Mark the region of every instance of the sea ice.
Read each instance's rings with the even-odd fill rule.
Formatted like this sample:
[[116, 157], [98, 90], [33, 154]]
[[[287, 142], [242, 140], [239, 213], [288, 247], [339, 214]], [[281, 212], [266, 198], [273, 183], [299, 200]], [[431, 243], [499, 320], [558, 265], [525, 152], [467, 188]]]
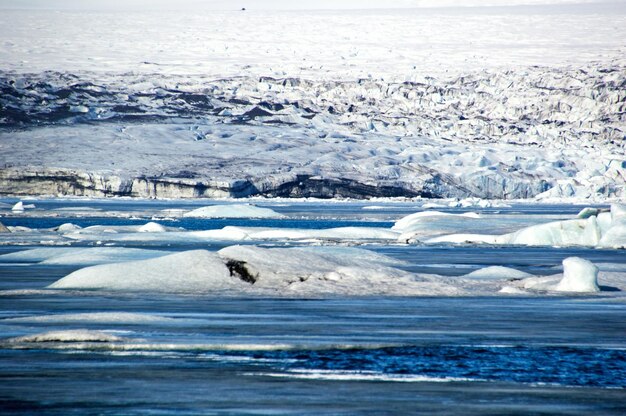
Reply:
[[54, 289], [101, 289], [129, 291], [187, 292], [205, 292], [213, 290], [231, 288], [235, 286], [237, 282], [230, 275], [229, 271], [218, 255], [204, 250], [193, 250], [168, 255], [152, 259], [100, 265], [88, 267], [76, 271], [48, 286]]
[[31, 249], [0, 255], [0, 261], [7, 262], [39, 262], [43, 264], [56, 265], [92, 265], [110, 263], [116, 263], [135, 260], [154, 258], [169, 254], [169, 252], [164, 251], [119, 247], [96, 247], [80, 248], [58, 247], [42, 247]]
[[139, 226], [138, 232], [152, 232], [150, 233], [159, 232], [165, 232], [167, 231], [165, 227], [157, 223], [153, 222], [149, 222], [144, 225], [140, 227]]
[[115, 342], [122, 341], [123, 338], [104, 332], [84, 329], [77, 329], [73, 330], [68, 330], [52, 331], [8, 339], [8, 343], [36, 343], [59, 342]]
[[300, 296], [337, 294], [354, 295], [371, 295], [375, 294], [403, 296], [414, 295], [458, 295], [464, 291], [433, 277], [416, 275], [394, 267], [398, 262], [385, 256], [361, 249], [340, 247], [273, 248], [269, 249], [252, 246], [232, 246], [221, 250], [217, 254], [202, 250], [196, 250], [173, 254], [154, 259], [87, 267], [74, 272], [50, 285], [50, 289], [102, 289], [109, 290], [205, 293], [217, 290], [223, 290], [240, 293], [272, 294], [282, 296]]
[[594, 264], [587, 260], [577, 257], [570, 257], [563, 260], [563, 277], [554, 290], [564, 292], [599, 292], [600, 290], [597, 283], [598, 269]]
[[24, 212], [24, 206], [22, 201], [19, 201], [12, 207], [12, 211], [15, 212]]
[[234, 204], [230, 205], [216, 205], [199, 208], [184, 214], [184, 217], [215, 218], [284, 218], [285, 216], [274, 211], [272, 209], [259, 207], [248, 204]]
[[528, 245], [535, 246], [581, 246], [615, 248], [626, 248], [626, 218], [624, 206], [619, 204], [612, 204], [610, 212], [598, 212], [596, 217], [590, 210], [582, 210], [584, 218], [578, 218], [569, 220], [555, 221], [523, 228], [515, 232], [501, 235], [473, 234], [450, 234], [427, 239], [426, 243], [443, 243], [496, 244]]
[[490, 266], [488, 267], [482, 268], [467, 274], [462, 277], [467, 279], [484, 280], [514, 280], [526, 278], [533, 276], [528, 273], [521, 271], [512, 268], [500, 266]]

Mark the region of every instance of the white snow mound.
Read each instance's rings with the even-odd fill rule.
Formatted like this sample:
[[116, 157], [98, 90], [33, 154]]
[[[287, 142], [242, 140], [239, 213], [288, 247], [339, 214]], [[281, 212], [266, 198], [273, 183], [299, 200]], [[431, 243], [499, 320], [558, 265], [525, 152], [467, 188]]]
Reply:
[[220, 258], [215, 254], [205, 250], [192, 250], [152, 259], [94, 266], [80, 269], [57, 281], [48, 287], [56, 289], [100, 289], [128, 291], [189, 292], [203, 292], [231, 287], [233, 283], [228, 270]]
[[39, 262], [43, 264], [58, 265], [92, 265], [127, 261], [148, 259], [163, 256], [170, 253], [164, 251], [119, 247], [99, 247], [79, 248], [57, 247], [42, 247], [40, 248], [24, 250], [17, 252], [0, 255], [0, 261], [9, 262], [19, 262], [34, 263]]
[[12, 207], [12, 211], [15, 212], [24, 212], [24, 206], [22, 201], [19, 201]]
[[234, 204], [230, 205], [216, 205], [199, 208], [184, 214], [184, 217], [213, 218], [284, 218], [285, 216], [274, 211], [272, 209], [259, 207], [247, 204]]
[[578, 257], [570, 257], [563, 260], [564, 273], [563, 278], [558, 284], [554, 290], [564, 292], [599, 292], [600, 290], [597, 283], [598, 267], [589, 261]]
[[515, 269], [507, 267], [499, 266], [491, 266], [476, 270], [463, 276], [465, 278], [481, 280], [493, 280], [516, 279], [521, 279], [531, 277], [532, 275], [528, 273]]
[[137, 232], [166, 232], [166, 231], [165, 227], [157, 223], [153, 222], [149, 222], [139, 228]]

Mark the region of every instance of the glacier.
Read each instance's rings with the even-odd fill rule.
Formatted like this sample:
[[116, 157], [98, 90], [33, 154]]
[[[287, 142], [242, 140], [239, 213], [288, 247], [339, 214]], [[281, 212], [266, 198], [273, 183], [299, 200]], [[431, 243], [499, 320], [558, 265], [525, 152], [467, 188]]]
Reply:
[[[520, 7], [480, 7], [407, 10], [253, 11], [237, 14], [215, 12], [201, 16], [188, 12], [129, 13], [60, 11], [53, 14], [24, 10], [5, 10], [0, 18], [0, 92], [0, 195], [126, 196], [151, 198], [294, 197], [348, 198], [407, 197], [607, 201], [626, 197], [625, 109], [624, 8], [622, 3], [540, 5]], [[355, 35], [354, 28], [366, 26], [374, 17], [381, 23], [382, 32]], [[138, 16], [152, 29], [150, 37], [135, 24]]]

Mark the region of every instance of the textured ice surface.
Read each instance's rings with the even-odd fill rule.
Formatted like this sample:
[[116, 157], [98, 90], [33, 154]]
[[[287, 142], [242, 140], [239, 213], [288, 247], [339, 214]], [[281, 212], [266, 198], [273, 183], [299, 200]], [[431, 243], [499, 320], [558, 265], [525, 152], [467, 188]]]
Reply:
[[555, 288], [556, 291], [571, 292], [599, 292], [600, 290], [597, 283], [598, 267], [589, 261], [578, 257], [570, 257], [563, 260], [563, 264], [564, 274], [563, 278]]
[[526, 227], [512, 233], [501, 235], [475, 234], [449, 234], [425, 240], [428, 243], [446, 243], [493, 244], [503, 244], [549, 246], [582, 246], [616, 248], [626, 248], [626, 217], [623, 213], [625, 205], [617, 204], [611, 204], [611, 213], [601, 212], [596, 215], [585, 215], [585, 219], [576, 219], [550, 222]]
[[169, 12], [57, 12], [6, 10], [0, 17], [0, 144], [0, 159], [8, 161], [0, 169], [0, 191], [6, 194], [124, 195], [150, 197], [296, 196], [351, 197], [414, 195], [488, 198], [603, 199], [625, 196], [624, 112], [624, 3], [610, 4], [420, 10], [213, 13]]
[[432, 277], [420, 276], [393, 267], [394, 260], [369, 251], [352, 248], [284, 248], [268, 249], [252, 246], [232, 246], [221, 250], [217, 254], [202, 250], [187, 251], [149, 260], [94, 266], [78, 270], [50, 285], [51, 289], [101, 289], [119, 291], [146, 291], [202, 293], [225, 290], [234, 293], [272, 294], [280, 296], [351, 295], [459, 295], [464, 291]]

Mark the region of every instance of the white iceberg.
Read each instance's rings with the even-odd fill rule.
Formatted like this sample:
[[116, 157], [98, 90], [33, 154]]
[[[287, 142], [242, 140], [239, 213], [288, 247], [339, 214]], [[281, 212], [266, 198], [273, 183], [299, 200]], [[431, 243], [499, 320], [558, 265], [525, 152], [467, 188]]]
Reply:
[[216, 205], [199, 208], [184, 214], [183, 217], [212, 218], [285, 218], [285, 216], [276, 212], [272, 209], [259, 207], [248, 204], [233, 204], [229, 205]]
[[7, 262], [14, 262], [37, 263], [52, 265], [91, 265], [122, 262], [160, 257], [169, 254], [169, 252], [156, 250], [118, 247], [99, 247], [79, 248], [57, 247], [41, 247], [34, 249], [29, 249], [11, 253], [0, 255], [0, 261]]
[[564, 268], [563, 278], [553, 290], [564, 292], [599, 292], [600, 290], [597, 283], [598, 269], [592, 262], [578, 257], [570, 257], [563, 260], [563, 270]]
[[449, 234], [427, 239], [425, 243], [445, 243], [494, 244], [502, 244], [540, 246], [584, 246], [593, 247], [626, 248], [626, 207], [619, 204], [612, 204], [610, 212], [597, 212], [596, 216], [590, 210], [581, 212], [585, 218], [557, 221], [525, 227], [515, 232], [501, 235], [477, 234]]
[[24, 212], [24, 206], [22, 201], [19, 201], [13, 206], [11, 210], [14, 212], [20, 212], [18, 213]]
[[217, 291], [227, 291], [236, 293], [269, 294], [282, 296], [351, 295], [371, 295], [375, 294], [400, 296], [419, 295], [457, 295], [464, 292], [432, 276], [419, 276], [394, 267], [399, 261], [366, 250], [342, 247], [273, 248], [269, 249], [252, 246], [231, 246], [214, 253], [203, 250], [188, 251], [148, 260], [93, 266], [78, 270], [50, 285], [51, 289], [97, 289], [121, 291], [143, 291], [205, 293]]
[[81, 229], [82, 227], [79, 226], [72, 223], [64, 223], [56, 228], [56, 231], [60, 233], [68, 233], [76, 231]]
[[165, 227], [160, 224], [153, 222], [149, 222], [144, 225], [140, 227], [139, 226], [138, 232], [152, 232], [150, 233], [159, 232], [165, 232], [167, 231]]
[[76, 271], [48, 286], [54, 289], [101, 289], [129, 291], [187, 292], [205, 292], [217, 289], [232, 288], [237, 282], [231, 277], [228, 269], [219, 256], [205, 250], [193, 250], [168, 255], [152, 259], [100, 265], [88, 267]]
[[490, 266], [476, 270], [463, 276], [462, 278], [478, 280], [514, 280], [527, 278], [532, 276], [531, 274], [512, 268], [500, 266]]
[[399, 262], [385, 256], [361, 249], [344, 247], [334, 247], [278, 248], [268, 249], [251, 246], [230, 246], [217, 252], [227, 262], [234, 262], [249, 279], [254, 281], [254, 286], [259, 289], [270, 289], [286, 295], [370, 295], [379, 294], [399, 296], [422, 295], [456, 295], [463, 291], [436, 280], [416, 275], [391, 266]]
[[415, 225], [429, 220], [429, 217], [459, 217], [475, 219], [480, 217], [478, 214], [471, 212], [456, 214], [437, 211], [423, 211], [414, 213], [404, 217], [396, 221], [392, 229], [401, 232], [406, 232], [411, 230]]
[[246, 234], [245, 239], [254, 240], [307, 240], [311, 239], [352, 241], [359, 240], [384, 240], [395, 241], [398, 237], [398, 233], [384, 228], [370, 227], [342, 227], [326, 229], [299, 229], [277, 228], [270, 228], [240, 227], [239, 230]]
[[[597, 280], [598, 276], [598, 268], [594, 264], [587, 260], [576, 257], [570, 257], [563, 260], [563, 275], [558, 275], [539, 277], [532, 277], [524, 279], [519, 282], [519, 288], [534, 291], [561, 292], [578, 293], [594, 293], [600, 291]], [[621, 281], [623, 284], [623, 275]]]

